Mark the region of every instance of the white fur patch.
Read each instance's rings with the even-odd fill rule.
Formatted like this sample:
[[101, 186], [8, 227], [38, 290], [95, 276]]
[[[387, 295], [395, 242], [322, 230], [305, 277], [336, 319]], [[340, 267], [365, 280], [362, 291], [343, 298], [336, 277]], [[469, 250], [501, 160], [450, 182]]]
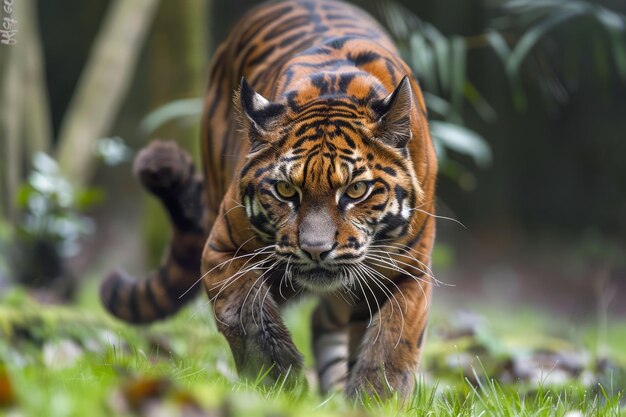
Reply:
[[257, 93], [255, 93], [255, 94], [252, 101], [253, 110], [255, 111], [259, 111], [264, 109], [265, 108], [266, 108], [269, 103], [270, 102], [261, 95]]

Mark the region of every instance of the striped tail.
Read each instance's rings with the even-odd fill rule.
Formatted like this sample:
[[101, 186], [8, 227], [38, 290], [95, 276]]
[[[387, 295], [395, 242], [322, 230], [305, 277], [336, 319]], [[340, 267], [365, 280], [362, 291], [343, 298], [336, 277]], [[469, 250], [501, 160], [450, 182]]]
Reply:
[[101, 285], [100, 294], [104, 306], [116, 317], [132, 323], [145, 323], [164, 318], [174, 313], [196, 294], [201, 285], [194, 285], [200, 277], [201, 254], [208, 234], [203, 219], [205, 212], [204, 181], [196, 171], [190, 156], [179, 148], [176, 143], [168, 141], [154, 141], [140, 151], [135, 160], [133, 169], [145, 188], [157, 197], [165, 207], [173, 226], [173, 236], [160, 266], [143, 280], [136, 280], [120, 270], [111, 272]]

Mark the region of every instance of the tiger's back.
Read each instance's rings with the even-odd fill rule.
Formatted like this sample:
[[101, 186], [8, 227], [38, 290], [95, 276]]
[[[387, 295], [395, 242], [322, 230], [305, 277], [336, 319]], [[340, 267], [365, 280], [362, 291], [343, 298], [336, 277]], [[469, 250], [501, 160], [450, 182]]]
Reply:
[[[393, 90], [403, 76], [411, 72], [401, 60], [395, 46], [379, 23], [360, 9], [349, 4], [337, 1], [280, 1], [262, 5], [250, 11], [239, 21], [234, 30], [216, 51], [209, 75], [209, 86], [205, 96], [201, 137], [204, 171], [209, 194], [208, 203], [213, 216], [217, 214], [221, 200], [232, 181], [237, 168], [246, 153], [247, 143], [236, 139], [238, 124], [235, 120], [238, 112], [233, 109], [232, 94], [238, 89], [241, 78], [245, 77], [256, 91], [270, 100], [279, 100], [285, 93], [287, 88], [310, 75], [324, 70], [335, 71], [357, 67], [379, 76], [385, 88], [389, 91]], [[323, 94], [322, 87], [316, 92], [314, 88], [310, 95]], [[420, 101], [420, 107], [425, 113], [425, 105]]]

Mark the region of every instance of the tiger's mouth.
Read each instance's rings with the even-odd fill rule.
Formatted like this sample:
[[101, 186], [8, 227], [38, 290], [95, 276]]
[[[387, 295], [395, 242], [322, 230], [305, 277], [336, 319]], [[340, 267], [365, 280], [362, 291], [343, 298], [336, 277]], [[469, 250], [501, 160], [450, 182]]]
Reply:
[[337, 269], [329, 269], [317, 266], [309, 269], [298, 268], [292, 271], [293, 275], [292, 278], [301, 286], [311, 291], [318, 293], [325, 293], [332, 292], [347, 285], [346, 273], [345, 268]]

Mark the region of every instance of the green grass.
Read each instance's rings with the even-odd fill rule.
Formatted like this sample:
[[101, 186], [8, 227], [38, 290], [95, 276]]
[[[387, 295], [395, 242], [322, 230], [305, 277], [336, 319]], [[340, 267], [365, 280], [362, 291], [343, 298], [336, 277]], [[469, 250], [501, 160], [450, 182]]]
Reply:
[[[69, 307], [43, 306], [14, 291], [0, 302], [0, 360], [13, 387], [15, 406], [0, 408], [0, 414], [27, 416], [90, 416], [133, 415], [133, 403], [147, 416], [159, 409], [162, 415], [190, 415], [191, 410], [208, 415], [245, 416], [544, 416], [582, 415], [620, 416], [624, 377], [620, 370], [606, 373], [596, 382], [586, 386], [578, 379], [572, 378], [556, 386], [526, 381], [496, 382], [487, 375], [500, 374], [499, 366], [522, 352], [585, 347], [592, 356], [596, 355], [598, 337], [595, 323], [567, 327], [567, 321], [536, 311], [518, 311], [504, 315], [500, 309], [484, 313], [491, 319], [472, 336], [448, 340], [441, 335], [446, 332], [449, 310], [442, 305], [434, 311], [423, 366], [414, 395], [408, 403], [402, 405], [395, 399], [382, 403], [374, 398], [364, 400], [360, 406], [347, 402], [339, 393], [323, 398], [311, 389], [301, 388], [287, 392], [279, 386], [263, 387], [237, 379], [227, 343], [217, 332], [205, 299], [200, 299], [171, 320], [147, 327], [131, 327], [111, 319], [101, 310], [93, 287], [86, 288], [77, 305]], [[313, 302], [305, 302], [288, 309], [285, 319], [310, 366], [309, 317]], [[603, 345], [610, 354], [611, 361], [621, 365], [626, 349], [626, 323], [610, 323]], [[450, 359], [467, 353], [475, 359], [471, 371], [449, 363]]]

